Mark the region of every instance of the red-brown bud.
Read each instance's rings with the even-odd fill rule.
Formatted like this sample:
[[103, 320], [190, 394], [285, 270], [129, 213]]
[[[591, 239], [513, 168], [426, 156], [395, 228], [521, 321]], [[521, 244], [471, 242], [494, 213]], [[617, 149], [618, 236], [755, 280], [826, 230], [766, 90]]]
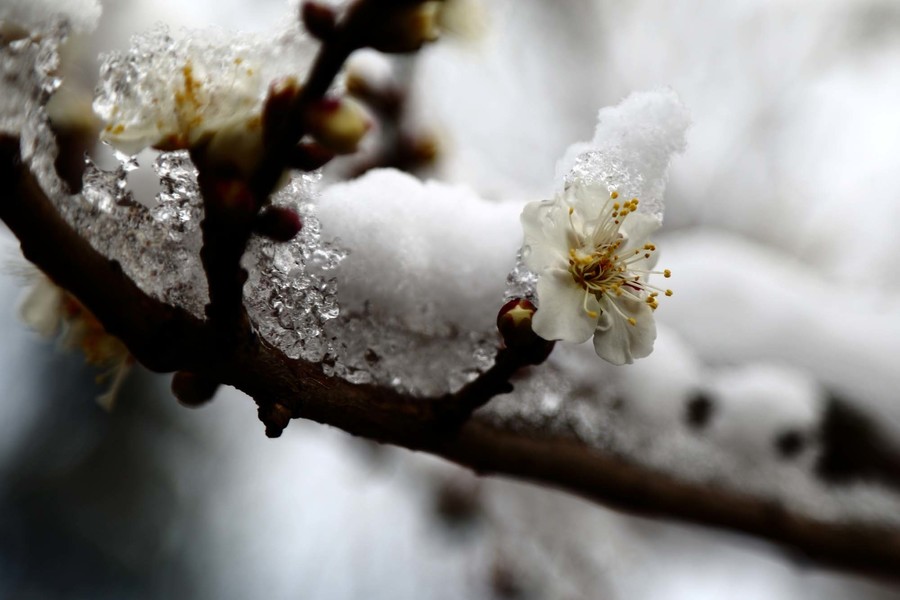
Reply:
[[291, 240], [299, 233], [302, 228], [302, 222], [300, 217], [296, 211], [286, 207], [270, 206], [263, 212], [258, 215], [255, 224], [255, 231], [259, 234], [265, 236], [278, 242], [286, 242]]
[[509, 301], [500, 309], [497, 319], [497, 326], [507, 348], [521, 354], [530, 364], [538, 364], [544, 361], [552, 350], [555, 342], [546, 340], [535, 334], [532, 328], [532, 319], [537, 309], [528, 299], [518, 298]]

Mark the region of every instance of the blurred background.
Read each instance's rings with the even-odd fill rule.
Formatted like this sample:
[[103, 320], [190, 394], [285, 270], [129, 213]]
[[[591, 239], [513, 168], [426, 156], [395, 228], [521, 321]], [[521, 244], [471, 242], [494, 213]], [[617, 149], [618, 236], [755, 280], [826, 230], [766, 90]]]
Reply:
[[[596, 0], [489, 0], [467, 3], [476, 20], [401, 67], [411, 81], [411, 124], [434, 131], [440, 151], [431, 176], [469, 184], [486, 197], [534, 200], [552, 193], [556, 161], [570, 143], [591, 138], [599, 106], [615, 104], [632, 91], [669, 86], [679, 94], [694, 116], [688, 149], [671, 167], [661, 261], [684, 275], [675, 298], [658, 312], [665, 339], [687, 352], [706, 378], [705, 392], [675, 389], [659, 407], [704, 422], [712, 414], [732, 415], [708, 434], [742, 442], [752, 450], [780, 440], [788, 449], [805, 444], [824, 455], [828, 415], [847, 410], [866, 426], [835, 434], [841, 447], [866, 447], [872, 437], [888, 439], [865, 475], [880, 484], [894, 485], [900, 378], [893, 365], [900, 352], [900, 288], [891, 273], [900, 243], [894, 229], [900, 218], [900, 5], [890, 0], [616, 2]], [[900, 598], [900, 586], [826, 570], [761, 542], [730, 534], [620, 515], [561, 493], [500, 479], [480, 479], [436, 459], [372, 444], [314, 424], [293, 422], [280, 440], [265, 439], [251, 400], [228, 388], [200, 411], [181, 408], [168, 392], [168, 379], [135, 369], [109, 414], [92, 401], [103, 389], [78, 353], [63, 353], [20, 323], [15, 312], [24, 284], [13, 265], [0, 278], [3, 369], [0, 374], [0, 597], [17, 598], [577, 598]], [[281, 0], [242, 2], [120, 0], [106, 3], [97, 38], [85, 46], [85, 55], [127, 47], [129, 36], [156, 23], [267, 30], [286, 15]], [[817, 398], [789, 404], [798, 380]], [[858, 457], [842, 455], [834, 475]], [[624, 382], [625, 391], [640, 395], [639, 384]], [[5, 253], [12, 264], [16, 246], [7, 243]], [[746, 382], [767, 380], [760, 392]]]

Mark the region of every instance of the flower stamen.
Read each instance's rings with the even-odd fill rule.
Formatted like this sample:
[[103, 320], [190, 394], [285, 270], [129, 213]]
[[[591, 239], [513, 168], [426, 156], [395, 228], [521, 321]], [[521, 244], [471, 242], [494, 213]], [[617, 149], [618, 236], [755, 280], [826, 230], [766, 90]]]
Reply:
[[[672, 290], [660, 288], [640, 280], [651, 274], [661, 274], [668, 279], [672, 273], [667, 269], [663, 271], [653, 271], [630, 268], [635, 264], [650, 259], [657, 247], [649, 242], [622, 255], [616, 253], [626, 240], [620, 229], [627, 216], [637, 210], [640, 201], [635, 198], [623, 203], [612, 202], [618, 198], [618, 192], [612, 191], [594, 223], [589, 237], [590, 243], [586, 243], [576, 227], [575, 207], [568, 206], [568, 220], [578, 247], [569, 247], [568, 270], [574, 280], [584, 291], [582, 308], [591, 319], [599, 317], [597, 312], [588, 308], [588, 298], [593, 295], [598, 301], [605, 295], [610, 298], [621, 298], [646, 303], [653, 310], [657, 309], [659, 293], [671, 296]], [[631, 325], [636, 325], [635, 317], [627, 317], [615, 302], [608, 302], [619, 315]]]

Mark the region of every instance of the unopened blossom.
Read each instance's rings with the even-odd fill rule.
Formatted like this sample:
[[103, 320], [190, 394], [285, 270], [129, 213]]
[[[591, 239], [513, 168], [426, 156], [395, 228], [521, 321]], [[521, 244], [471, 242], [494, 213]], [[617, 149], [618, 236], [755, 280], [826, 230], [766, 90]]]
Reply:
[[657, 307], [659, 294], [671, 295], [671, 290], [661, 289], [649, 284], [648, 277], [655, 272], [669, 278], [669, 271], [652, 271], [656, 261], [656, 247], [647, 239], [660, 225], [659, 216], [638, 212], [639, 199], [620, 199], [618, 192], [596, 184], [584, 184], [575, 182], [553, 200], [529, 203], [521, 216], [525, 239], [524, 263], [539, 276], [536, 289], [539, 307], [532, 324], [535, 333], [546, 339], [582, 343], [593, 337], [594, 348], [600, 357], [616, 365], [628, 364], [651, 353], [656, 334], [653, 312]]

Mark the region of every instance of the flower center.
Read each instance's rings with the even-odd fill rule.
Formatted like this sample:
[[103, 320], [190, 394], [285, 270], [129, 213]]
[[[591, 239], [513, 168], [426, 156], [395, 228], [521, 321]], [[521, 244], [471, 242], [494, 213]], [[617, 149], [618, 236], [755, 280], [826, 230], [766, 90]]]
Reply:
[[[651, 273], [660, 274], [667, 278], [671, 275], [670, 270], [652, 271], [636, 268], [633, 264], [650, 258], [657, 248], [651, 242], [620, 255], [619, 250], [625, 241], [620, 228], [626, 217], [637, 209], [638, 199], [634, 199], [621, 205], [617, 202], [607, 203], [597, 220], [589, 228], [577, 227], [573, 218], [574, 208], [569, 209], [570, 224], [579, 248], [569, 248], [568, 271], [576, 283], [585, 290], [583, 308], [592, 319], [599, 315], [588, 307], [588, 300], [592, 296], [598, 300], [607, 295], [612, 302], [607, 303], [632, 325], [637, 325], [634, 317], [626, 317], [613, 299], [621, 298], [644, 302], [654, 311], [658, 306], [657, 298], [661, 292], [670, 297], [673, 291], [650, 285], [646, 280]], [[614, 190], [610, 195], [610, 201], [617, 200], [618, 194]]]
[[588, 254], [579, 249], [570, 248], [569, 271], [575, 281], [582, 287], [599, 295], [611, 289], [617, 280], [617, 275], [622, 275], [625, 271], [625, 267], [620, 263], [618, 255], [613, 254], [621, 244], [621, 239], [611, 244], [605, 244], [595, 249]]

